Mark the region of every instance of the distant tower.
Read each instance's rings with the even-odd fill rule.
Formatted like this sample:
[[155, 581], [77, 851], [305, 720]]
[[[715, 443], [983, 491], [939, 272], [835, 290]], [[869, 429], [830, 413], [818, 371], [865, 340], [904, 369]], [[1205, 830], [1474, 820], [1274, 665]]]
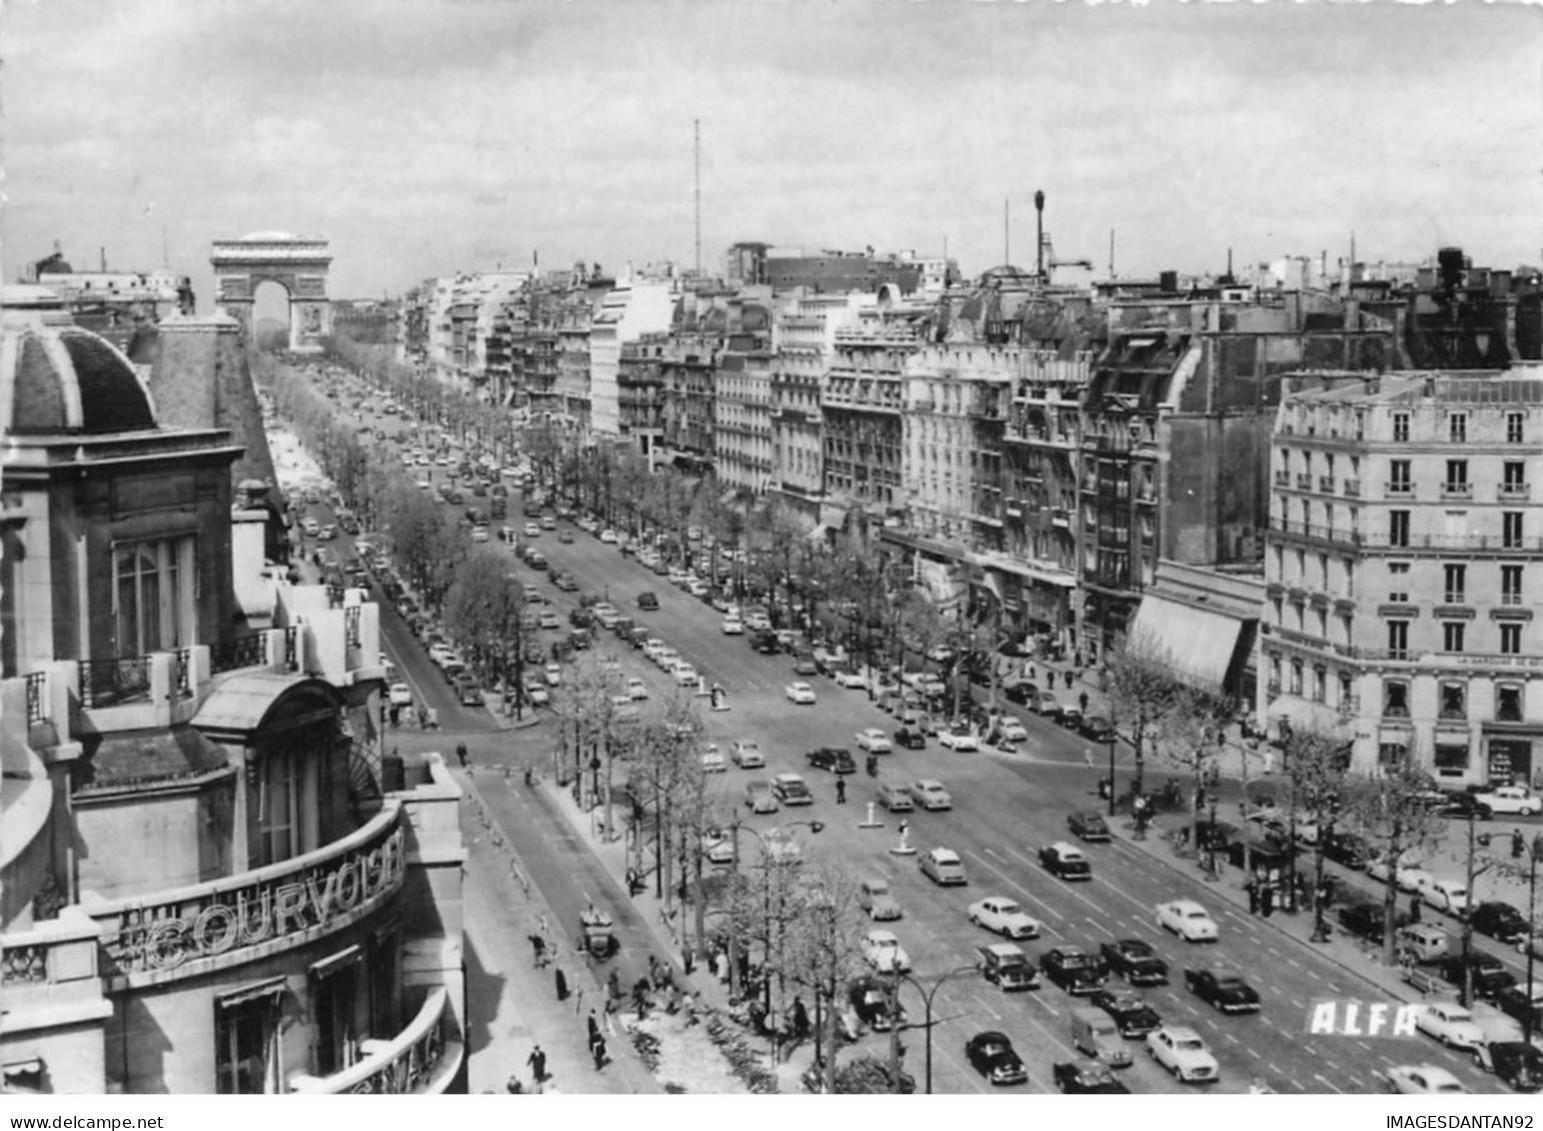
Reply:
[[701, 191], [700, 168], [700, 120], [695, 118], [694, 123], [695, 198], [695, 274], [700, 280], [702, 267], [701, 260]]

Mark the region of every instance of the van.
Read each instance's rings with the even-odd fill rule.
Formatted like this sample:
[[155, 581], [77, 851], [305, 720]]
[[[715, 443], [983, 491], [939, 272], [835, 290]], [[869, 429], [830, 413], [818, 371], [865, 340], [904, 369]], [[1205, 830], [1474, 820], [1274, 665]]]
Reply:
[[986, 980], [996, 985], [1004, 992], [1013, 992], [1038, 988], [1038, 973], [1021, 948], [1012, 943], [999, 943], [979, 947], [982, 973]]
[[1072, 1010], [1070, 1023], [1072, 1042], [1078, 1050], [1112, 1067], [1123, 1067], [1131, 1064], [1131, 1056], [1114, 1020], [1101, 1009], [1083, 1007]]
[[1395, 950], [1409, 953], [1417, 963], [1425, 964], [1438, 962], [1449, 954], [1449, 937], [1445, 929], [1435, 924], [1416, 923], [1398, 928], [1395, 934]]

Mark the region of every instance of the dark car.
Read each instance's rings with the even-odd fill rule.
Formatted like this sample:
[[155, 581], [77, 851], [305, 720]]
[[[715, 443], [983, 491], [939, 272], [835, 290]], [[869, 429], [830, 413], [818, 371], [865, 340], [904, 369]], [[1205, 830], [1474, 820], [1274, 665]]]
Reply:
[[1185, 981], [1190, 991], [1222, 1012], [1227, 1013], [1258, 1012], [1262, 1006], [1257, 993], [1238, 973], [1210, 968], [1193, 968], [1185, 970]]
[[575, 629], [569, 633], [567, 640], [569, 647], [575, 651], [588, 650], [592, 645], [592, 639], [589, 632], [583, 629]]
[[484, 702], [483, 692], [476, 682], [468, 678], [462, 677], [456, 683], [458, 701], [465, 706], [481, 706]]
[[902, 727], [894, 732], [893, 739], [895, 745], [908, 749], [924, 749], [926, 745], [925, 733], [919, 728]]
[[1370, 846], [1362, 837], [1351, 833], [1333, 832], [1326, 836], [1323, 847], [1324, 855], [1329, 859], [1354, 870], [1365, 870], [1373, 855]]
[[[1490, 1000], [1495, 1000], [1506, 990], [1516, 986], [1517, 978], [1505, 968], [1499, 959], [1487, 955], [1470, 954], [1466, 962], [1472, 969], [1472, 984], [1475, 995]], [[1464, 958], [1460, 955], [1455, 955], [1442, 962], [1439, 967], [1442, 977], [1456, 985], [1464, 985]]]
[[655, 593], [651, 591], [645, 591], [640, 593], [637, 599], [637, 604], [640, 609], [647, 611], [653, 611], [659, 609], [659, 604], [658, 599]]
[[855, 773], [856, 765], [850, 753], [843, 748], [821, 747], [808, 753], [807, 758], [810, 768], [825, 769], [840, 775]]
[[1102, 814], [1091, 811], [1071, 813], [1067, 819], [1068, 828], [1075, 835], [1086, 842], [1108, 842], [1111, 838], [1110, 830]]
[[750, 635], [750, 645], [755, 652], [764, 655], [776, 655], [781, 649], [774, 631], [766, 630], [760, 630]]
[[1161, 1027], [1162, 1022], [1158, 1013], [1144, 999], [1128, 990], [1103, 989], [1092, 995], [1090, 1001], [1092, 1005], [1102, 1010], [1114, 1021], [1122, 1036], [1129, 1038], [1139, 1038]]
[[1046, 977], [1068, 992], [1074, 995], [1095, 993], [1104, 987], [1107, 977], [1107, 971], [1101, 959], [1080, 947], [1065, 945], [1052, 948], [1041, 955], [1041, 970]]
[[1076, 847], [1063, 842], [1058, 842], [1041, 849], [1039, 855], [1041, 864], [1054, 875], [1065, 881], [1082, 881], [1091, 879], [1091, 867], [1088, 861]]
[[1112, 723], [1107, 717], [1100, 715], [1090, 715], [1082, 720], [1079, 728], [1085, 737], [1094, 742], [1105, 743], [1110, 741], [1116, 734]]
[[1148, 943], [1138, 938], [1121, 938], [1102, 944], [1100, 954], [1111, 971], [1122, 976], [1132, 985], [1161, 985], [1168, 983], [1169, 973], [1167, 964], [1157, 955], [1155, 949]]
[[1027, 1072], [1011, 1041], [1005, 1034], [995, 1031], [986, 1031], [973, 1036], [965, 1045], [965, 1055], [970, 1064], [993, 1085], [1011, 1085], [1027, 1082]]
[[1475, 1062], [1485, 1070], [1491, 1072], [1518, 1092], [1536, 1092], [1543, 1088], [1543, 1052], [1537, 1046], [1518, 1041], [1506, 1041], [1477, 1046], [1474, 1051]]
[[901, 1026], [907, 1023], [907, 1014], [902, 1004], [894, 1011], [890, 1008], [894, 996], [881, 981], [872, 977], [864, 977], [856, 980], [849, 986], [848, 999], [860, 1022], [876, 1032], [887, 1032], [894, 1027], [894, 1017], [897, 1012]]
[[571, 610], [568, 617], [571, 626], [575, 628], [589, 628], [593, 623], [592, 614], [585, 608], [579, 607]]
[[1037, 697], [1039, 690], [1038, 685], [1031, 681], [1019, 680], [1006, 684], [1002, 689], [1005, 696], [1010, 702], [1026, 705]]
[[549, 567], [547, 559], [539, 551], [531, 551], [527, 556], [527, 563], [529, 567], [537, 571], [546, 571]]
[[793, 668], [794, 673], [798, 675], [811, 675], [818, 674], [818, 667], [811, 652], [806, 650], [798, 653], [795, 657]]
[[1446, 794], [1443, 800], [1435, 804], [1434, 811], [1441, 816], [1462, 820], [1472, 819], [1480, 821], [1487, 821], [1493, 818], [1493, 810], [1489, 805], [1479, 800], [1471, 793], [1465, 791]]
[[[1338, 915], [1341, 926], [1346, 930], [1370, 942], [1379, 944], [1383, 941], [1385, 932], [1384, 905], [1380, 900], [1361, 899], [1340, 907]], [[1409, 921], [1406, 913], [1397, 912], [1395, 926], [1404, 926]]]
[[1529, 928], [1526, 918], [1511, 904], [1500, 901], [1487, 901], [1479, 904], [1472, 910], [1471, 921], [1474, 929], [1505, 944], [1515, 944], [1527, 937]]
[[1539, 1031], [1539, 1023], [1543, 1021], [1543, 1009], [1539, 1009], [1539, 999], [1528, 993], [1524, 985], [1513, 985], [1499, 992], [1494, 1001], [1499, 1009], [1533, 1031]]
[[1053, 1067], [1053, 1077], [1057, 1088], [1064, 1094], [1129, 1094], [1129, 1089], [1115, 1077], [1108, 1067], [1098, 1060], [1082, 1059], [1074, 1061], [1056, 1063]]
[[575, 592], [578, 588], [577, 580], [569, 574], [565, 573], [554, 579], [554, 583], [557, 588], [565, 592]]

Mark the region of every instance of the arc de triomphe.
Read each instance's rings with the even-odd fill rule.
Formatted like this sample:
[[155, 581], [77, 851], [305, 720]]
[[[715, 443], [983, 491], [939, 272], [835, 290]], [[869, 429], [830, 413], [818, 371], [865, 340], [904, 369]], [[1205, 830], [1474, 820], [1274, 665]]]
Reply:
[[298, 352], [320, 352], [320, 340], [332, 332], [332, 315], [326, 291], [327, 273], [332, 257], [327, 239], [296, 236], [286, 232], [265, 231], [227, 240], [215, 240], [211, 256], [217, 287], [216, 304], [220, 310], [240, 321], [245, 337], [253, 337], [253, 310], [257, 288], [264, 282], [275, 282], [286, 290], [289, 302], [289, 349]]

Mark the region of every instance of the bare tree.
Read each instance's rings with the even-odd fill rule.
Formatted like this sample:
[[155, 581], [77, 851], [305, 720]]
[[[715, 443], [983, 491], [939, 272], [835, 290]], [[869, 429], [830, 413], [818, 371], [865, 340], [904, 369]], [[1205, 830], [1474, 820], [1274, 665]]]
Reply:
[[1144, 788], [1145, 761], [1151, 739], [1184, 700], [1184, 683], [1176, 677], [1173, 654], [1153, 636], [1139, 632], [1128, 637], [1123, 647], [1107, 657], [1108, 684], [1107, 690], [1113, 726], [1123, 722], [1127, 724], [1134, 757], [1133, 795], [1140, 795]]
[[522, 585], [510, 575], [506, 556], [490, 547], [478, 547], [457, 569], [445, 599], [445, 625], [450, 634], [468, 648], [472, 662], [484, 686], [499, 679], [507, 703], [513, 678], [517, 718], [523, 693], [524, 598]]
[[1285, 738], [1285, 769], [1288, 791], [1285, 801], [1290, 805], [1294, 821], [1310, 824], [1316, 834], [1313, 843], [1314, 853], [1313, 903], [1315, 918], [1315, 937], [1327, 938], [1323, 898], [1326, 849], [1345, 808], [1349, 754], [1345, 740], [1325, 731], [1309, 727], [1292, 727]]
[[842, 992], [848, 983], [864, 971], [863, 947], [868, 920], [858, 901], [858, 884], [844, 868], [815, 859], [806, 860], [794, 874], [790, 900], [795, 911], [790, 920], [785, 958], [787, 979], [811, 991], [815, 1001], [815, 1023], [821, 1035], [824, 1092], [835, 1091], [837, 1038], [836, 1034]]
[[1218, 694], [1193, 683], [1179, 686], [1173, 709], [1161, 721], [1162, 750], [1166, 757], [1191, 775], [1191, 841], [1200, 852], [1200, 859], [1208, 874], [1215, 875], [1214, 843], [1202, 844], [1201, 823], [1203, 812], [1202, 799], [1206, 800], [1207, 817], [1213, 833], [1215, 828], [1221, 755], [1224, 742], [1223, 728], [1231, 714], [1231, 705]]

